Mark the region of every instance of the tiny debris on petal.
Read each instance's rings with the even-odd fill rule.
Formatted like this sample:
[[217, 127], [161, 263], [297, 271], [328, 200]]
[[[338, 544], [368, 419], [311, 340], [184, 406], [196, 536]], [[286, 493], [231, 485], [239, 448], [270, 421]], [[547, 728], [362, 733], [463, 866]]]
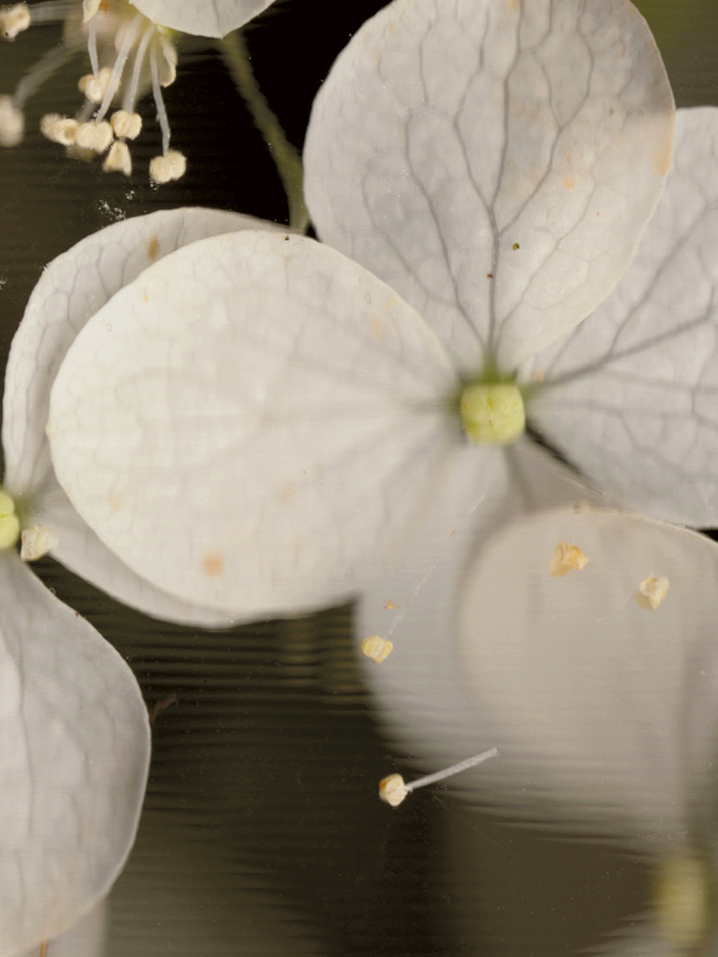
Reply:
[[564, 541], [560, 541], [557, 545], [550, 562], [549, 570], [552, 577], [562, 577], [572, 570], [581, 570], [585, 567], [589, 560], [587, 556], [576, 546]]
[[134, 139], [139, 135], [142, 127], [142, 121], [141, 117], [138, 113], [121, 110], [117, 110], [112, 116], [110, 121], [116, 137]]
[[389, 640], [376, 635], [366, 637], [361, 643], [360, 648], [364, 655], [378, 663], [383, 662], [391, 653], [393, 649], [393, 643]]
[[25, 3], [20, 3], [15, 5], [5, 6], [0, 8], [0, 33], [5, 39], [14, 40], [19, 33], [25, 31], [30, 26], [31, 20], [31, 14], [29, 6]]
[[183, 154], [175, 150], [169, 150], [166, 154], [154, 157], [150, 163], [150, 176], [153, 181], [159, 185], [181, 178], [184, 174], [186, 170], [186, 159]]
[[98, 154], [104, 153], [110, 146], [114, 138], [112, 128], [108, 122], [104, 121], [87, 121], [89, 122], [79, 124], [75, 136], [74, 145], [84, 149], [91, 150]]
[[24, 134], [24, 116], [21, 110], [14, 106], [11, 95], [2, 95], [0, 99], [0, 147], [11, 148], [18, 145], [22, 141]]
[[38, 560], [59, 544], [59, 537], [45, 526], [38, 524], [22, 531], [20, 558], [26, 562]]
[[78, 88], [92, 103], [97, 104], [101, 103], [113, 76], [113, 69], [106, 67], [99, 71], [98, 75], [88, 74], [80, 78], [78, 82]]
[[409, 792], [406, 787], [403, 777], [399, 773], [394, 773], [382, 779], [379, 785], [379, 796], [381, 800], [393, 807], [399, 806], [405, 799]]
[[641, 607], [647, 610], [656, 610], [666, 597], [669, 586], [669, 579], [666, 577], [658, 577], [650, 575], [640, 583], [638, 591], [634, 593], [637, 601]]
[[70, 146], [74, 143], [79, 124], [75, 119], [58, 114], [52, 113], [43, 115], [40, 124], [40, 131], [47, 139], [64, 146]]
[[112, 146], [103, 164], [103, 171], [107, 172], [114, 171], [120, 172], [127, 176], [131, 175], [132, 169], [132, 163], [130, 151], [126, 143], [121, 141], [115, 141]]

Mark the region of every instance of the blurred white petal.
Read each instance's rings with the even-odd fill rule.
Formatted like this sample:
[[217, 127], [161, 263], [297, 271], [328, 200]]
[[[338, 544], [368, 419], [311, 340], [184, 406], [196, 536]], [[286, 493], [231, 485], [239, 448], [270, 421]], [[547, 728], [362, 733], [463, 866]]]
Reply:
[[395, 0], [362, 27], [338, 59], [315, 100], [305, 148], [305, 184], [308, 207], [322, 239], [352, 256], [396, 288], [433, 326], [464, 372], [476, 374], [483, 358], [497, 354], [500, 367], [508, 371], [583, 320], [613, 288], [631, 260], [646, 223], [654, 210], [670, 164], [674, 108], [670, 87], [654, 41], [643, 19], [628, 0], [535, 0], [530, 4], [480, 0]]
[[70, 929], [104, 897], [122, 867], [134, 839], [147, 777], [150, 743], [147, 711], [132, 672], [114, 649], [83, 618], [55, 598], [13, 551], [0, 556], [0, 675], [3, 693], [0, 697], [0, 805], [0, 956], [11, 957]]
[[585, 473], [638, 508], [664, 519], [701, 527], [718, 526], [718, 258], [714, 255], [718, 242], [718, 109], [707, 107], [677, 112], [674, 162], [659, 206], [645, 233], [634, 262], [612, 296], [568, 338], [535, 359], [549, 388], [538, 393], [530, 406], [530, 420]]

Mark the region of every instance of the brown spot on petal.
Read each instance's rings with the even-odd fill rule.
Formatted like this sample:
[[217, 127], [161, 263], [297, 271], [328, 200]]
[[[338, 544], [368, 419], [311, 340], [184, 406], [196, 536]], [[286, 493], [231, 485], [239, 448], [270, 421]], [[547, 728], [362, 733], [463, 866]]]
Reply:
[[159, 250], [159, 246], [157, 236], [153, 236], [148, 243], [147, 253], [147, 257], [150, 262], [153, 262], [156, 258], [158, 254]]
[[205, 574], [212, 577], [221, 575], [224, 568], [224, 559], [221, 553], [215, 552], [207, 552], [202, 559], [202, 568]]

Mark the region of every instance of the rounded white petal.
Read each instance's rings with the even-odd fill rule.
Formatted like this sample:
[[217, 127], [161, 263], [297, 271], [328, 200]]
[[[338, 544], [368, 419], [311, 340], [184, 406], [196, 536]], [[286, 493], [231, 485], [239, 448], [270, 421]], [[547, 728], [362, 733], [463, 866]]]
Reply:
[[121, 657], [83, 618], [60, 602], [12, 552], [0, 558], [0, 680], [3, 688], [0, 697], [0, 902], [0, 956], [9, 957], [60, 935], [79, 921], [106, 894], [122, 866], [133, 841], [142, 802], [149, 763], [150, 738], [147, 712], [135, 678]]
[[131, 0], [134, 6], [145, 16], [157, 24], [190, 34], [212, 37], [222, 37], [231, 31], [240, 27], [267, 8], [274, 0]]
[[338, 59], [315, 101], [305, 147], [305, 185], [308, 207], [322, 239], [357, 259], [393, 286], [427, 318], [465, 371], [475, 373], [487, 351], [508, 371], [581, 321], [612, 289], [628, 265], [659, 196], [670, 164], [674, 105], [664, 67], [646, 23], [628, 0], [536, 0], [529, 4], [499, 0], [395, 0], [364, 25]]
[[97, 538], [73, 509], [55, 478], [45, 431], [51, 383], [72, 341], [92, 316], [123, 286], [133, 281], [144, 269], [179, 247], [217, 233], [244, 228], [276, 228], [271, 224], [238, 214], [204, 209], [175, 209], [117, 222], [85, 239], [49, 264], [31, 295], [25, 314], [12, 343], [5, 381], [2, 434], [6, 468], [5, 485], [15, 497], [28, 500], [34, 508], [29, 523], [39, 522], [50, 527], [61, 540], [53, 554], [73, 570], [122, 601], [156, 617], [211, 626], [230, 623], [226, 617], [158, 592], [123, 565]]
[[390, 554], [402, 548], [407, 526], [421, 522], [433, 489], [440, 482], [449, 450], [464, 440], [447, 404], [457, 387], [454, 371], [438, 340], [418, 315], [378, 279], [332, 249], [302, 237], [265, 231], [216, 237], [184, 248], [151, 268], [111, 299], [75, 340], [54, 383], [48, 429], [57, 476], [79, 513], [125, 563], [158, 587], [201, 604], [248, 617], [307, 609], [353, 593], [364, 579], [381, 573]]
[[633, 506], [658, 517], [700, 527], [718, 526], [718, 207], [718, 109], [709, 107], [678, 111], [674, 163], [662, 198], [630, 269], [611, 297], [567, 339], [535, 359], [549, 388], [541, 391], [528, 406], [529, 419], [543, 435], [589, 476]]
[[[526, 813], [540, 815], [542, 799], [560, 800], [570, 821], [587, 825], [614, 819], [619, 827], [664, 843], [684, 843], [703, 808], [712, 775], [707, 773], [715, 756], [715, 730], [718, 719], [718, 661], [714, 633], [718, 602], [718, 545], [698, 534], [615, 510], [563, 509], [540, 513], [505, 527], [486, 544], [464, 578], [458, 617], [458, 645], [468, 689], [473, 698], [477, 725], [501, 751], [501, 760], [485, 766], [474, 782], [486, 786], [485, 798], [491, 801], [493, 785], [525, 805]], [[550, 576], [548, 566], [555, 544], [560, 538], [577, 544], [591, 559], [583, 570], [559, 579]], [[665, 601], [654, 611], [641, 607], [635, 596], [639, 583], [651, 572], [666, 576], [672, 585]]]

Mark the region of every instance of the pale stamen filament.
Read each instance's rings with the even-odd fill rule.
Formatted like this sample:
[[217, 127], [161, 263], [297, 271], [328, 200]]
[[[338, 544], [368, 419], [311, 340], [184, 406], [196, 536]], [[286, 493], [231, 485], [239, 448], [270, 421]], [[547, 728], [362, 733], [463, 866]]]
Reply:
[[156, 47], [153, 45], [150, 54], [150, 63], [153, 95], [157, 111], [157, 116], [162, 134], [162, 152], [164, 156], [169, 152], [170, 132], [169, 122], [159, 81], [159, 72]]
[[124, 68], [132, 48], [136, 40], [140, 24], [143, 18], [141, 14], [137, 14], [130, 24], [125, 35], [113, 68], [113, 74], [106, 90], [101, 104], [96, 116], [96, 121], [101, 121], [104, 117], [120, 84]]
[[31, 23], [46, 23], [55, 22], [63, 20], [71, 13], [76, 6], [76, 0], [47, 0], [47, 2], [37, 4], [30, 6]]
[[122, 104], [122, 108], [129, 113], [134, 112], [138, 94], [141, 72], [148, 47], [155, 32], [155, 27], [151, 25], [144, 30], [136, 51], [130, 82], [125, 93]]
[[63, 45], [63, 46], [49, 51], [41, 59], [20, 81], [13, 94], [13, 105], [18, 109], [23, 109], [28, 100], [50, 77], [54, 73], [64, 65], [68, 60], [82, 49], [81, 44]]
[[97, 24], [98, 22], [97, 13], [90, 18], [88, 25], [88, 51], [91, 67], [92, 75], [97, 76], [99, 72], [99, 59], [97, 41]]

